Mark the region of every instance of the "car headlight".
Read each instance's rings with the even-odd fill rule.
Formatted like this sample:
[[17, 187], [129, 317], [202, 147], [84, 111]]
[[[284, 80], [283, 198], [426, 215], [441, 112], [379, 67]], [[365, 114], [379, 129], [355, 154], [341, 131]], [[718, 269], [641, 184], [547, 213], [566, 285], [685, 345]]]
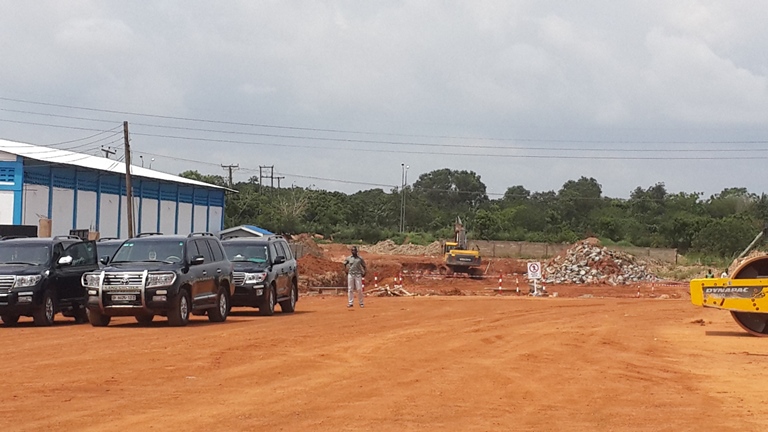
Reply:
[[150, 288], [155, 287], [167, 286], [172, 285], [175, 281], [176, 277], [175, 273], [170, 272], [168, 273], [152, 273], [148, 274], [146, 287]]
[[245, 273], [244, 283], [247, 284], [254, 284], [262, 282], [266, 279], [267, 274], [265, 273]]
[[95, 288], [99, 287], [100, 281], [100, 274], [89, 274], [87, 273], [82, 276], [81, 280], [81, 284], [85, 287], [90, 288]]
[[33, 286], [39, 283], [42, 277], [41, 275], [31, 275], [29, 276], [16, 276], [15, 281], [14, 287], [16, 288]]

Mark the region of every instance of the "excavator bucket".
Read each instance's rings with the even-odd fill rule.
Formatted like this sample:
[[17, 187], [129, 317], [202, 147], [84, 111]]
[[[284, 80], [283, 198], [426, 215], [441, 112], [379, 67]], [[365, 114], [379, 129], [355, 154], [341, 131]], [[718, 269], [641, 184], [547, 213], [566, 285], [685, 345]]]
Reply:
[[691, 302], [699, 306], [728, 310], [734, 319], [744, 330], [753, 335], [764, 337], [768, 336], [768, 256], [759, 256], [744, 261], [732, 274], [731, 278], [695, 279], [690, 282]]

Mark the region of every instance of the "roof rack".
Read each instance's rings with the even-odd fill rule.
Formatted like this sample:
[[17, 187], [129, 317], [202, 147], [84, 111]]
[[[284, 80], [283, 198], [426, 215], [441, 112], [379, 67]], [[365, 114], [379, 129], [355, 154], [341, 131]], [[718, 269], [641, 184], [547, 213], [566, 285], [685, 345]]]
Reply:
[[99, 241], [105, 241], [116, 240], [120, 240], [120, 238], [116, 237], [102, 237], [97, 240]]
[[20, 235], [12, 235], [8, 236], [3, 236], [0, 240], [7, 240], [25, 238], [29, 238], [28, 236]]
[[214, 237], [216, 236], [212, 233], [208, 232], [193, 232], [188, 235], [188, 237], [199, 236], [209, 236]]
[[53, 237], [53, 240], [68, 239], [79, 240], [83, 240], [82, 238], [77, 236], [71, 235], [61, 235]]
[[159, 232], [145, 232], [143, 233], [139, 233], [136, 237], [138, 238], [143, 237], [154, 236], [163, 235], [163, 233]]

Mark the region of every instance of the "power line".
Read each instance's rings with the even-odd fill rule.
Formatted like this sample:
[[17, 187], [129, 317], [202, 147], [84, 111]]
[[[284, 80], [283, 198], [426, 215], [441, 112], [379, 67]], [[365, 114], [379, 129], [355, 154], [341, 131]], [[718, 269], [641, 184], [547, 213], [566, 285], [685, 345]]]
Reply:
[[[187, 131], [263, 137], [285, 139], [292, 139], [362, 144], [415, 146], [445, 148], [503, 149], [516, 150], [567, 151], [588, 151], [595, 152], [600, 151], [623, 152], [701, 152], [701, 149], [672, 149], [668, 148], [656, 149], [642, 148], [638, 149], [616, 148], [594, 148], [505, 146], [501, 145], [478, 145], [430, 143], [403, 141], [371, 140], [275, 134], [255, 132], [212, 129], [133, 122], [132, 125], [136, 126]], [[585, 144], [708, 144], [716, 145], [737, 144], [768, 144], [768, 140], [721, 140], [699, 141], [654, 141], [642, 140], [638, 141], [618, 140], [568, 140], [546, 139], [493, 139], [493, 141], [549, 142], [562, 143]], [[98, 119], [66, 115], [0, 108], [0, 111], [4, 111], [79, 120], [108, 123], [114, 123], [114, 120]], [[741, 152], [768, 151], [768, 149], [730, 148], [732, 149], [712, 149], [708, 151], [721, 152]], [[483, 138], [471, 138], [475, 140], [487, 140]]]
[[[596, 144], [600, 143], [605, 144], [699, 144], [703, 143], [712, 144], [766, 144], [768, 140], [738, 141], [659, 141], [639, 140], [635, 141], [599, 140], [546, 139], [524, 138], [504, 138], [414, 134], [405, 134], [378, 132], [292, 126], [257, 123], [237, 122], [188, 117], [183, 117], [143, 113], [128, 111], [114, 110], [26, 100], [16, 98], [0, 97], [0, 100], [19, 103], [106, 113], [181, 121], [231, 125], [315, 132], [352, 134], [363, 135], [409, 137], [482, 141], [556, 142], [557, 143]], [[39, 115], [45, 115], [104, 122], [112, 120], [91, 119], [45, 113]], [[15, 112], [38, 114], [33, 112], [17, 110]], [[10, 109], [0, 109], [7, 111], [15, 111]]]

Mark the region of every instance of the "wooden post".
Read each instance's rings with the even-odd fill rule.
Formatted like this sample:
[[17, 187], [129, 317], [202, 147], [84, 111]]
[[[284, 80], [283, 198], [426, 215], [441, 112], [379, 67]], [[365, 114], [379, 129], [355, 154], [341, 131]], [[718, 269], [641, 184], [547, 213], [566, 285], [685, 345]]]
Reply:
[[131, 154], [128, 127], [128, 122], [124, 121], [123, 125], [124, 131], [124, 145], [125, 155], [126, 177], [126, 196], [127, 204], [126, 209], [127, 213], [128, 233], [128, 238], [133, 238], [135, 233], [134, 234], [133, 200], [131, 176]]

